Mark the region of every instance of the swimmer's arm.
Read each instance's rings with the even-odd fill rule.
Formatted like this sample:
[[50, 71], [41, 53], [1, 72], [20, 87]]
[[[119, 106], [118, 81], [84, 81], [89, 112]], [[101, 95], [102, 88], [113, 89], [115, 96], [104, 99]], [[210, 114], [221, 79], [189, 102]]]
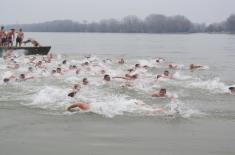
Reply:
[[118, 77], [111, 77], [113, 78], [117, 78], [126, 80], [130, 80], [129, 79], [125, 77], [121, 77], [117, 76]]
[[151, 96], [154, 97], [159, 97], [159, 94], [157, 93], [152, 93]]
[[29, 77], [25, 78], [25, 80], [34, 79], [36, 78], [32, 76]]

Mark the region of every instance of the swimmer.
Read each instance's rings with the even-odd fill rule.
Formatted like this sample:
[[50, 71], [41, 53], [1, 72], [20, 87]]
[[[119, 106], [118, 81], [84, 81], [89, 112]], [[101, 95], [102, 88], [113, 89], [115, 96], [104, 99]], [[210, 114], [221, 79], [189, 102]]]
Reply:
[[163, 58], [157, 58], [156, 61], [156, 63], [161, 63], [165, 61], [165, 59]]
[[67, 60], [63, 60], [62, 63], [64, 65], [68, 64], [67, 63]]
[[123, 58], [121, 58], [118, 62], [118, 64], [124, 64], [125, 62]]
[[81, 89], [81, 86], [79, 84], [75, 84], [72, 89], [72, 90], [68, 95], [68, 96], [73, 97], [75, 96], [77, 92]]
[[139, 64], [135, 64], [135, 69], [141, 68], [145, 68], [146, 69], [150, 67], [146, 65], [143, 65], [143, 66]]
[[171, 75], [170, 75], [168, 70], [166, 70], [162, 73], [164, 74], [158, 75], [157, 74], [157, 79], [162, 78], [171, 79], [172, 78]]
[[20, 65], [16, 63], [17, 64], [15, 64], [12, 66], [7, 66], [8, 68], [13, 69], [19, 69], [20, 67]]
[[106, 74], [105, 73], [103, 80], [106, 81], [111, 81], [111, 79], [110, 75]]
[[194, 69], [200, 68], [204, 66], [199, 65], [191, 64], [190, 63], [189, 68], [191, 71]]
[[235, 87], [230, 87], [228, 88], [231, 93], [235, 93]]
[[35, 79], [34, 78], [33, 76], [28, 77], [27, 78], [25, 74], [21, 74], [18, 76], [20, 77], [15, 80], [18, 81], [23, 81], [31, 79]]
[[77, 68], [75, 73], [78, 74], [79, 74], [81, 69], [78, 68], [78, 70]]
[[156, 92], [151, 95], [153, 97], [167, 97], [166, 90], [167, 89], [162, 88], [158, 91], [160, 92]]
[[89, 62], [85, 62], [80, 65], [84, 66], [89, 66]]
[[63, 75], [62, 69], [59, 67], [57, 68], [56, 69], [56, 73], [61, 74], [59, 75]]
[[78, 108], [80, 110], [84, 110], [85, 111], [89, 109], [90, 109], [90, 108], [89, 104], [80, 102], [76, 102], [78, 103], [74, 103], [70, 105], [67, 109], [68, 111], [72, 112]]
[[56, 70], [53, 69], [51, 72], [52, 75], [55, 75], [56, 74]]
[[168, 67], [171, 69], [176, 69], [177, 68], [177, 64], [168, 64]]
[[16, 80], [16, 77], [14, 76], [9, 76], [11, 77], [4, 78], [3, 81], [5, 83], [7, 83], [11, 81], [12, 80]]
[[83, 78], [82, 83], [84, 85], [88, 85], [89, 83], [90, 82], [86, 79], [88, 78]]
[[138, 78], [138, 74], [131, 75], [127, 74], [126, 73], [125, 77], [119, 77], [121, 76], [114, 77], [112, 78], [117, 78], [127, 80], [136, 80]]

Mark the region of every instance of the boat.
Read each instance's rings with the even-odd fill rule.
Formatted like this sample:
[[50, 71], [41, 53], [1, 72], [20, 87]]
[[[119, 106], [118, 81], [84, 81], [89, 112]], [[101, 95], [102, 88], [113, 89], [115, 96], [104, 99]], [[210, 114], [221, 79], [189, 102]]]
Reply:
[[25, 55], [47, 55], [51, 48], [51, 46], [47, 46], [31, 47], [18, 47], [12, 46], [14, 47], [0, 47], [0, 54], [1, 56], [3, 52], [9, 50], [17, 51], [18, 50], [23, 51]]

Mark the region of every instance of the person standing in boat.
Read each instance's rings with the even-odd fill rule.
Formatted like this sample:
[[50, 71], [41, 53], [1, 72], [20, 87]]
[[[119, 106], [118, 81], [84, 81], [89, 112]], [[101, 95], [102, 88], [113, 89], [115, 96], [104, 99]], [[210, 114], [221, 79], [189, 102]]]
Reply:
[[6, 46], [6, 33], [3, 26], [1, 26], [0, 33], [0, 46]]
[[18, 45], [19, 43], [19, 47], [21, 47], [24, 36], [24, 32], [23, 34], [21, 27], [18, 32], [15, 33], [17, 33], [16, 42], [16, 48]]
[[8, 47], [12, 47], [13, 46], [13, 42], [15, 38], [15, 29], [11, 29], [11, 31], [7, 33], [7, 43]]

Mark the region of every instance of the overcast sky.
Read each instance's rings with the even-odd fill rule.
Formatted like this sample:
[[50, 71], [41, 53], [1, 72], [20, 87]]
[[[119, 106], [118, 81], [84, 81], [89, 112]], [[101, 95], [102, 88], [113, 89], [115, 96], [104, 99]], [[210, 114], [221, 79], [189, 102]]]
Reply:
[[176, 15], [180, 14], [185, 16], [189, 19], [194, 22], [203, 23], [208, 23], [219, 22], [225, 20], [230, 14], [235, 13], [235, 0], [0, 0], [0, 9], [1, 7], [0, 16], [0, 24], [16, 24], [44, 22], [45, 21], [60, 19], [71, 19], [75, 21], [81, 21], [86, 20], [89, 22], [94, 21], [98, 21], [101, 19], [113, 18], [120, 19], [125, 16], [130, 15], [136, 15], [141, 18], [143, 18], [152, 13], [163, 14], [169, 16]]

